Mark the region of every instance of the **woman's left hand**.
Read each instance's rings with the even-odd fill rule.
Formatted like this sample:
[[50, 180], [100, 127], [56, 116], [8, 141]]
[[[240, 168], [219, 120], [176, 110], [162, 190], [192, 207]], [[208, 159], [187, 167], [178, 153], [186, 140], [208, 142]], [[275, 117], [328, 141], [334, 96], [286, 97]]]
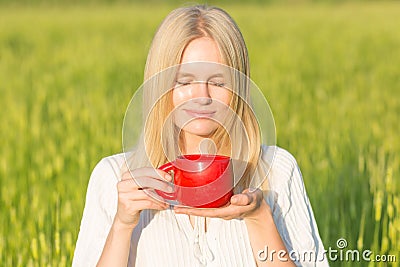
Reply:
[[174, 208], [175, 212], [185, 214], [206, 217], [210, 217], [221, 218], [227, 220], [239, 218], [248, 219], [257, 219], [260, 214], [270, 213], [271, 211], [269, 206], [265, 201], [263, 196], [263, 192], [259, 189], [252, 190], [246, 189], [241, 194], [237, 194], [231, 197], [230, 203], [226, 206], [219, 208], [211, 208], [203, 209], [199, 208], [179, 207]]

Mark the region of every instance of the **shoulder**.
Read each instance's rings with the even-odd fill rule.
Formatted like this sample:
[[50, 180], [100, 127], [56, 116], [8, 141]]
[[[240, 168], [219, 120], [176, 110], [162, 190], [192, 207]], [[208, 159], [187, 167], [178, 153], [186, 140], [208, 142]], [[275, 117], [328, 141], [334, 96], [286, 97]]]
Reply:
[[114, 155], [108, 156], [101, 159], [95, 166], [92, 172], [91, 176], [91, 180], [100, 180], [104, 179], [111, 180], [119, 180], [121, 168], [122, 167], [124, 162], [125, 162], [126, 154], [124, 153], [120, 153]]
[[290, 167], [297, 166], [297, 163], [295, 158], [290, 152], [283, 148], [276, 146], [267, 146], [263, 145], [262, 148], [262, 153], [264, 160], [266, 155], [267, 156], [269, 161], [270, 156], [273, 152], [272, 166], [276, 168], [277, 167], [281, 167], [279, 168], [286, 167]]
[[125, 160], [126, 154], [124, 153], [118, 153], [120, 154], [116, 154], [104, 157], [97, 163], [94, 169], [95, 170], [102, 170], [100, 171], [108, 170], [111, 168], [113, 169], [117, 167], [120, 168], [120, 167]]
[[280, 188], [289, 184], [293, 182], [299, 183], [303, 183], [300, 171], [297, 162], [295, 158], [291, 153], [284, 149], [280, 147], [276, 146], [262, 146], [262, 157], [263, 161], [268, 163], [270, 170], [268, 177], [268, 180], [270, 188]]
[[94, 198], [100, 205], [107, 206], [114, 202], [113, 199], [116, 199], [117, 195], [117, 190], [116, 185], [120, 179], [121, 167], [125, 161], [125, 153], [121, 153], [102, 158], [95, 166], [91, 174], [90, 179], [88, 185], [87, 193], [87, 197]]

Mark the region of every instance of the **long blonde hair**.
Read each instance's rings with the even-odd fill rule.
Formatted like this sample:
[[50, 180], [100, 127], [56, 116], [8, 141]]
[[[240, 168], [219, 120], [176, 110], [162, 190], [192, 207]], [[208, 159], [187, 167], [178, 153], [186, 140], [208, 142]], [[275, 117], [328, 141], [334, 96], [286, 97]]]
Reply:
[[[237, 154], [233, 156], [248, 163], [242, 178], [237, 186], [242, 189], [248, 187], [251, 179], [255, 172], [261, 154], [261, 141], [258, 123], [249, 105], [250, 99], [248, 80], [250, 75], [248, 52], [242, 34], [234, 21], [223, 9], [202, 5], [177, 8], [169, 14], [160, 25], [154, 37], [148, 55], [144, 75], [145, 81], [151, 81], [144, 89], [143, 94], [145, 121], [145, 126], [142, 138], [143, 142], [138, 145], [135, 155], [136, 166], [149, 163], [155, 168], [167, 162], [169, 158], [173, 158], [180, 154], [176, 142], [163, 141], [162, 134], [173, 137], [178, 134], [176, 127], [172, 122], [169, 126], [165, 124], [166, 118], [173, 108], [171, 97], [160, 90], [165, 90], [160, 82], [168, 84], [173, 81], [160, 81], [156, 78], [157, 74], [180, 63], [184, 49], [192, 40], [203, 37], [208, 37], [215, 41], [220, 51], [224, 64], [235, 70], [236, 85], [233, 86], [234, 93], [230, 104], [245, 129], [247, 137], [240, 133], [238, 123], [233, 123], [228, 127], [238, 127], [232, 131], [237, 134], [231, 135], [222, 127], [213, 133], [212, 137], [218, 148], [234, 144], [244, 144], [243, 139], [247, 139], [248, 146], [241, 147]], [[138, 157], [145, 157], [147, 154], [147, 160], [139, 160]], [[163, 75], [164, 79], [171, 75]]]

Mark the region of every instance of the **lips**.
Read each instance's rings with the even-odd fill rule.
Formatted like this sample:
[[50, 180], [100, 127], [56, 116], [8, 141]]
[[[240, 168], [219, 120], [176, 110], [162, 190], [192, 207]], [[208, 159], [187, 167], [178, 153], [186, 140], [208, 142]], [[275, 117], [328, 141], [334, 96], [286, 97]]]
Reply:
[[214, 116], [216, 112], [217, 111], [206, 111], [194, 110], [184, 109], [185, 112], [192, 117], [199, 118], [210, 118]]

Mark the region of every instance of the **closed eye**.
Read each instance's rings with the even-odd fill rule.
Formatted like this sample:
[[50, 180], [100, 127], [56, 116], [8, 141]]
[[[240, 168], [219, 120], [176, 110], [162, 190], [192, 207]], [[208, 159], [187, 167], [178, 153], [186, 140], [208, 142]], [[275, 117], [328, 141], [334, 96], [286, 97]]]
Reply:
[[208, 84], [219, 87], [223, 87], [226, 85], [224, 84], [226, 83], [222, 82], [209, 81]]
[[177, 85], [182, 86], [186, 86], [191, 84], [191, 81], [185, 81], [177, 80], [176, 83]]

